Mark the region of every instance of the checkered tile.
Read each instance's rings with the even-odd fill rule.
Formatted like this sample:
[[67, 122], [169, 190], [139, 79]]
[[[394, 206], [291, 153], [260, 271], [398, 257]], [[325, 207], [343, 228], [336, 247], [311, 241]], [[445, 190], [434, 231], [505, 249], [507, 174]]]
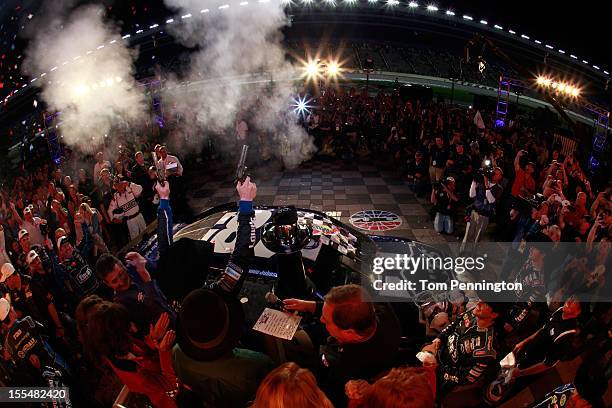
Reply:
[[[257, 203], [269, 205], [294, 205], [301, 208], [323, 211], [336, 211], [341, 213], [339, 219], [348, 224], [350, 215], [363, 210], [384, 210], [392, 212], [401, 217], [403, 223], [396, 229], [378, 233], [441, 244], [458, 238], [439, 235], [433, 231], [433, 224], [429, 216], [430, 205], [427, 199], [417, 198], [389, 162], [346, 163], [341, 161], [329, 162], [316, 159], [303, 164], [297, 169], [282, 171], [278, 163], [251, 167], [252, 175], [258, 186]], [[218, 161], [209, 163], [207, 171], [193, 169], [185, 174], [190, 180], [190, 203], [196, 211], [237, 199], [234, 189], [230, 187], [234, 168], [232, 163]]]

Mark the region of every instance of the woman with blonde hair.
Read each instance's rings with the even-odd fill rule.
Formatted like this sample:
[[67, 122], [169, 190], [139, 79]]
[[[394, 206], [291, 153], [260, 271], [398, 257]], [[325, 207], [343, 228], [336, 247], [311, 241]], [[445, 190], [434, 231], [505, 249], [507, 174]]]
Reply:
[[333, 408], [333, 405], [317, 385], [315, 377], [310, 370], [299, 367], [296, 363], [288, 362], [278, 367], [267, 375], [259, 386], [254, 403], [251, 406], [251, 408]]
[[101, 226], [98, 211], [90, 207], [87, 203], [84, 202], [80, 204], [77, 219], [78, 217], [80, 222], [81, 218], [88, 226], [94, 244], [93, 253], [94, 258], [97, 258], [100, 254], [109, 252], [107, 247], [102, 237]]

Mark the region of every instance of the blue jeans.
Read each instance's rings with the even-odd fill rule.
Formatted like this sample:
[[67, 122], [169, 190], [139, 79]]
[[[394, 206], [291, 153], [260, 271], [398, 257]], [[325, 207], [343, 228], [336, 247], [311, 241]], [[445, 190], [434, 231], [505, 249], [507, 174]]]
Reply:
[[437, 212], [434, 220], [434, 229], [438, 234], [443, 232], [449, 235], [453, 233], [454, 229], [453, 218], [449, 215], [445, 215]]

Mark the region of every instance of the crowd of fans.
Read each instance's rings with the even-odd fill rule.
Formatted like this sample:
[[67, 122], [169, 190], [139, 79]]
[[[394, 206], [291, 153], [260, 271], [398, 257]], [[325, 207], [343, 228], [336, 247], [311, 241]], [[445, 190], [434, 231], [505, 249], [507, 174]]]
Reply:
[[[34, 169], [2, 187], [0, 233], [2, 352], [2, 383], [9, 385], [40, 385], [55, 377], [72, 387], [74, 400], [94, 407], [99, 378], [111, 371], [134, 393], [144, 394], [155, 407], [199, 406], [222, 407], [433, 407], [435, 403], [449, 404], [450, 393], [474, 391], [479, 396], [475, 406], [498, 404], [524, 384], [519, 379], [543, 373], [562, 361], [581, 355], [584, 363], [572, 386], [565, 385], [566, 399], [598, 407], [607, 384], [603, 373], [608, 360], [594, 358], [609, 349], [610, 304], [596, 301], [611, 292], [608, 271], [612, 225], [612, 206], [609, 186], [591, 186], [579, 154], [564, 155], [546, 130], [531, 128], [519, 117], [502, 129], [494, 131], [488, 114], [445, 104], [403, 100], [396, 94], [371, 95], [353, 90], [328, 90], [316, 101], [317, 107], [302, 119], [304, 127], [314, 139], [320, 160], [389, 159], [417, 196], [431, 199], [435, 231], [445, 235], [459, 232], [457, 219], [466, 218], [462, 251], [475, 252], [491, 221], [503, 226], [497, 234], [499, 241], [509, 242], [503, 278], [522, 282], [528, 290], [517, 294], [515, 303], [459, 297], [428, 308], [422, 333], [413, 330], [421, 325], [397, 305], [374, 302], [367, 290], [357, 284], [334, 287], [323, 297], [283, 299], [283, 310], [302, 314], [306, 323], [280, 354], [278, 340], [245, 341], [242, 324], [244, 318], [238, 294], [246, 276], [256, 237], [252, 220], [256, 186], [248, 179], [238, 183], [239, 211], [236, 246], [224, 273], [213, 283], [194, 286], [180, 294], [166, 289], [167, 275], [184, 273], [168, 260], [177, 245], [172, 240], [173, 220], [186, 214], [181, 161], [160, 145], [128, 155], [123, 147], [114, 158], [100, 151], [88, 167], [75, 166], [76, 160]], [[156, 219], [160, 259], [148, 259], [136, 252], [128, 252], [123, 260], [114, 256]], [[257, 139], [260, 159], [269, 159], [278, 149], [261, 134], [249, 135], [247, 119], [236, 128], [239, 140]], [[581, 243], [566, 254], [556, 245], [562, 242]], [[516, 362], [500, 366], [500, 361], [512, 350]], [[96, 373], [90, 384], [79, 375], [85, 371]]]

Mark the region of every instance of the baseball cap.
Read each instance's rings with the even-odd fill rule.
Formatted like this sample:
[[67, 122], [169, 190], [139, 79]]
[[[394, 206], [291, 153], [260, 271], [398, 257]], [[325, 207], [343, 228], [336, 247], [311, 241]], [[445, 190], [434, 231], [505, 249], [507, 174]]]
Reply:
[[58, 251], [60, 249], [62, 244], [66, 241], [68, 241], [68, 237], [66, 236], [62, 236], [58, 238], [57, 243], [57, 247]]
[[29, 232], [25, 229], [21, 229], [18, 233], [18, 240], [21, 240], [25, 235], [29, 235]]
[[7, 299], [3, 298], [0, 298], [0, 321], [3, 321], [8, 315], [10, 311], [10, 304]]
[[32, 210], [30, 206], [26, 206], [24, 209], [24, 214], [27, 213], [31, 213]]
[[0, 269], [0, 283], [4, 283], [9, 277], [15, 273], [15, 269], [11, 263], [5, 263]]
[[36, 257], [37, 258], [39, 256], [36, 251], [32, 250], [27, 254], [26, 260], [28, 265], [32, 263]]

